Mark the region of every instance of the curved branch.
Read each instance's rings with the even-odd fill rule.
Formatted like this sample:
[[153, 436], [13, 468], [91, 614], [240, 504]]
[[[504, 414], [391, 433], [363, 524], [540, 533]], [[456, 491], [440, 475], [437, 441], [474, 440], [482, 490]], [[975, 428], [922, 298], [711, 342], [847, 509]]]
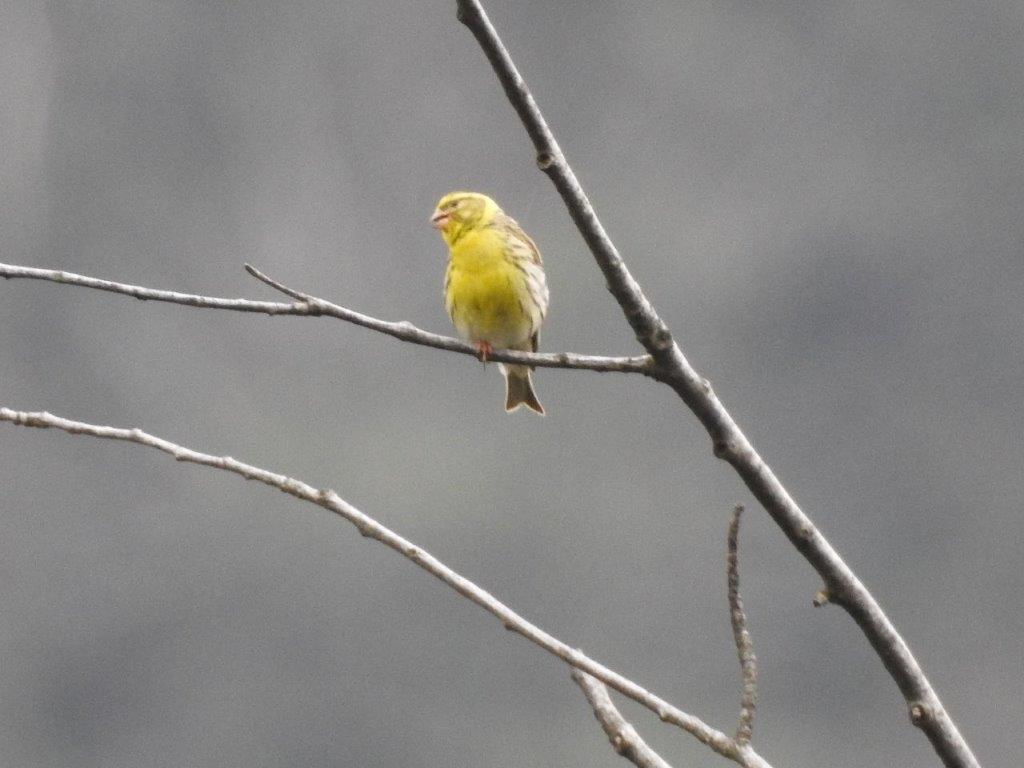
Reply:
[[[250, 265], [245, 267], [254, 277], [296, 299], [290, 303], [204, 296], [150, 288], [100, 279], [59, 270], [43, 269], [0, 263], [0, 277], [7, 279], [33, 279], [84, 287], [130, 296], [140, 300], [151, 300], [199, 308], [227, 310], [263, 314], [272, 316], [283, 315], [330, 317], [354, 324], [410, 343], [478, 357], [478, 352], [473, 346], [455, 338], [424, 331], [406, 321], [387, 321], [372, 317], [319, 298], [290, 289], [271, 279]], [[493, 350], [487, 357], [491, 361], [539, 367], [655, 375], [650, 356], [610, 357], [562, 353], [533, 353], [509, 350]]]
[[594, 660], [528, 621], [488, 592], [452, 569], [418, 546], [394, 532], [348, 503], [332, 490], [316, 488], [296, 479], [241, 462], [231, 457], [205, 454], [134, 428], [119, 428], [74, 421], [43, 412], [24, 412], [0, 407], [0, 420], [27, 427], [59, 429], [71, 434], [130, 442], [157, 449], [180, 461], [221, 469], [264, 484], [328, 510], [351, 523], [365, 537], [374, 539], [400, 554], [500, 620], [505, 628], [520, 635], [571, 666], [588, 674], [656, 713], [662, 721], [676, 725], [716, 752], [747, 768], [772, 768], [769, 764], [747, 745], [739, 745], [729, 736], [653, 694], [638, 684]]
[[751, 739], [757, 696], [757, 685], [758, 671], [756, 658], [739, 587], [738, 536], [741, 516], [744, 510], [743, 505], [735, 505], [728, 530], [727, 541], [727, 581], [731, 623], [741, 669], [743, 683], [739, 721], [735, 737], [736, 741], [741, 744], [749, 743]]
[[831, 600], [843, 606], [862, 630], [906, 700], [912, 722], [922, 729], [945, 765], [951, 768], [978, 768], [978, 762], [907, 645], [880, 605], [794, 500], [733, 419], [707, 382], [689, 363], [667, 327], [643, 293], [608, 236], [518, 70], [478, 0], [457, 0], [458, 19], [470, 30], [482, 48], [535, 147], [538, 167], [551, 179], [607, 281], [608, 286], [640, 342], [651, 355], [658, 369], [655, 377], [672, 387], [705, 427], [712, 440], [715, 455], [732, 465], [750, 490], [798, 550], [823, 579]]
[[595, 717], [601, 725], [616, 753], [633, 763], [639, 768], [672, 768], [653, 749], [649, 747], [631, 724], [625, 720], [612, 701], [605, 685], [583, 672], [574, 669], [570, 675], [583, 692], [594, 713]]

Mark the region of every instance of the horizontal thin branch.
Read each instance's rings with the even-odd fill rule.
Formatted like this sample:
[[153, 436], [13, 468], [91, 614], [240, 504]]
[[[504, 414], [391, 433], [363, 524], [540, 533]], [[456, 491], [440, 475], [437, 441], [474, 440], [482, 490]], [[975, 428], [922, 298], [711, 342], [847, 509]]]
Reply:
[[745, 508], [741, 505], [735, 505], [727, 534], [727, 586], [731, 623], [742, 675], [742, 690], [739, 720], [735, 738], [738, 743], [745, 744], [751, 741], [757, 697], [758, 673], [757, 662], [740, 591], [739, 576], [738, 538], [741, 516]]
[[979, 763], [901, 635], [876, 600], [797, 503], [757, 451], [713, 391], [709, 382], [697, 373], [627, 267], [604, 228], [509, 53], [484, 10], [480, 0], [457, 0], [457, 18], [471, 31], [489, 61], [508, 98], [535, 146], [537, 165], [553, 183], [606, 280], [609, 289], [640, 342], [654, 359], [658, 379], [671, 386], [704, 426], [711, 438], [715, 455], [730, 464], [787, 537], [824, 580], [830, 600], [842, 606], [857, 623], [905, 698], [912, 722], [922, 730], [947, 768], [979, 768]]
[[[58, 270], [44, 269], [0, 263], [0, 277], [9, 279], [24, 278], [90, 288], [129, 296], [141, 300], [151, 300], [198, 308], [227, 310], [271, 315], [286, 315], [335, 318], [415, 344], [478, 357], [477, 348], [458, 339], [425, 331], [406, 321], [387, 321], [372, 317], [319, 298], [288, 289], [247, 264], [247, 270], [265, 283], [292, 296], [296, 301], [288, 303], [205, 296], [151, 288], [105, 280]], [[656, 375], [650, 356], [610, 357], [565, 353], [536, 353], [494, 349], [487, 358], [496, 362], [531, 365], [536, 367], [644, 374], [650, 376]]]
[[616, 753], [633, 763], [639, 768], [672, 768], [669, 764], [650, 748], [630, 723], [625, 720], [612, 701], [605, 685], [584, 672], [574, 668], [571, 674], [572, 678], [582, 690], [595, 715]]
[[747, 768], [770, 768], [769, 764], [746, 745], [738, 745], [731, 737], [669, 703], [629, 679], [599, 663], [529, 622], [488, 592], [452, 569], [427, 552], [354, 507], [332, 490], [318, 489], [299, 480], [244, 463], [230, 457], [205, 454], [133, 428], [118, 428], [73, 421], [44, 412], [25, 412], [0, 407], [0, 421], [35, 428], [55, 428], [74, 435], [84, 435], [139, 444], [160, 450], [180, 461], [221, 469], [278, 489], [295, 497], [327, 509], [353, 524], [364, 537], [372, 538], [397, 552], [500, 620], [505, 628], [517, 633], [573, 667], [583, 671], [656, 713], [662, 721], [676, 725], [715, 751]]

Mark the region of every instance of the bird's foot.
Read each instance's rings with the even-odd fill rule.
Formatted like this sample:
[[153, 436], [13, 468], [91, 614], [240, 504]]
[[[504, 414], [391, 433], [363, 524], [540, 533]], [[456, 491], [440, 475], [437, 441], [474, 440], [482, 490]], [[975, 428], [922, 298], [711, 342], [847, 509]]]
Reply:
[[477, 341], [479, 342], [474, 342], [480, 361], [484, 363], [488, 362], [489, 357], [493, 351], [493, 347], [489, 342], [483, 341]]

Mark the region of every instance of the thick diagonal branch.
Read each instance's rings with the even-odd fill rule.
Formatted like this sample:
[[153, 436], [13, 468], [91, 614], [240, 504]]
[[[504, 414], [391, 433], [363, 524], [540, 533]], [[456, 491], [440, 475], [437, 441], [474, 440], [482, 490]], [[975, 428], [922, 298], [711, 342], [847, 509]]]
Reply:
[[[262, 314], [336, 318], [411, 343], [477, 357], [477, 348], [458, 339], [425, 331], [406, 321], [387, 321], [372, 317], [319, 298], [290, 289], [248, 265], [247, 270], [262, 281], [292, 296], [296, 301], [288, 303], [205, 296], [151, 288], [105, 280], [58, 270], [44, 269], [0, 263], [0, 277], [10, 279], [23, 278], [91, 288], [133, 297], [137, 299], [164, 302], [197, 308], [217, 309]], [[652, 362], [650, 356], [609, 357], [563, 353], [534, 353], [497, 349], [488, 355], [489, 360], [540, 367], [630, 373], [652, 374]]]
[[696, 372], [637, 283], [603, 227], [526, 84], [478, 0], [457, 0], [458, 18], [476, 37], [534, 145], [538, 165], [551, 179], [605, 277], [608, 286], [638, 338], [657, 364], [655, 377], [672, 387], [705, 427], [711, 438], [715, 455], [728, 462], [798, 550], [823, 578], [831, 600], [841, 605], [859, 625], [906, 700], [912, 722], [923, 730], [945, 765], [951, 768], [978, 768], [978, 762], [907, 645], [875, 599], [801, 509], [716, 396], [709, 382]]
[[633, 763], [639, 768], [672, 768], [653, 749], [649, 747], [636, 730], [621, 714], [612, 701], [605, 685], [584, 672], [574, 669], [571, 674], [572, 678], [582, 690], [595, 715], [616, 753]]
[[74, 435], [84, 435], [133, 443], [158, 449], [180, 461], [221, 469], [278, 489], [299, 499], [312, 503], [330, 511], [354, 525], [363, 536], [374, 539], [400, 554], [500, 620], [505, 628], [518, 634], [575, 668], [583, 671], [656, 713], [661, 720], [678, 726], [718, 753], [748, 768], [770, 768], [769, 764], [746, 745], [738, 745], [731, 737], [669, 703], [627, 678], [594, 660], [528, 621], [488, 592], [422, 549], [348, 503], [332, 490], [318, 489], [299, 480], [238, 461], [231, 457], [205, 454], [134, 428], [120, 428], [73, 421], [44, 412], [26, 412], [0, 407], [0, 421], [35, 428], [55, 428]]

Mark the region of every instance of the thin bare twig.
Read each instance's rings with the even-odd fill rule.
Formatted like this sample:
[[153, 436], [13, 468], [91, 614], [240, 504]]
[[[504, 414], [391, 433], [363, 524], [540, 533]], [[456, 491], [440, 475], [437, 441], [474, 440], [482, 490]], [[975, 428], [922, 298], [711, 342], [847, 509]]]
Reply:
[[749, 632], [739, 586], [738, 551], [738, 536], [741, 516], [744, 510], [743, 505], [735, 505], [728, 530], [727, 543], [727, 581], [731, 623], [741, 669], [743, 683], [739, 721], [735, 737], [736, 741], [741, 744], [749, 743], [752, 736], [753, 721], [756, 707], [758, 669], [751, 636]]
[[160, 450], [180, 461], [221, 469], [278, 489], [297, 498], [315, 504], [336, 514], [354, 525], [363, 536], [376, 540], [400, 554], [500, 620], [505, 628], [518, 634], [575, 668], [585, 672], [654, 712], [662, 721], [676, 725], [716, 752], [747, 768], [771, 768], [769, 764], [747, 745], [738, 745], [731, 737], [669, 703], [627, 678], [594, 660], [528, 621], [488, 592], [452, 569], [427, 552], [354, 507], [332, 490], [316, 488], [296, 479], [241, 462], [231, 457], [205, 454], [133, 428], [119, 428], [74, 421], [43, 412], [26, 412], [0, 407], [0, 420], [27, 427], [59, 429], [74, 435], [84, 435], [139, 444]]
[[[139, 299], [165, 302], [198, 308], [218, 309], [261, 314], [335, 318], [415, 344], [478, 357], [477, 348], [458, 339], [425, 331], [406, 321], [387, 321], [375, 318], [284, 286], [247, 264], [245, 269], [264, 283], [297, 299], [290, 303], [204, 296], [150, 288], [100, 279], [59, 270], [43, 269], [0, 263], [0, 277], [9, 279], [26, 278], [91, 288], [129, 296]], [[488, 360], [539, 367], [653, 375], [651, 356], [610, 357], [561, 353], [535, 353], [496, 349], [488, 355]]]
[[633, 763], [639, 768], [672, 768], [669, 764], [650, 748], [630, 723], [625, 720], [612, 701], [606, 686], [594, 678], [575, 668], [570, 675], [582, 690], [604, 732], [616, 753]]
[[534, 145], [538, 167], [551, 179], [606, 279], [606, 283], [636, 335], [655, 362], [655, 377], [672, 387], [709, 432], [715, 455], [729, 463], [802, 555], [822, 577], [832, 602], [841, 605], [860, 627], [905, 698], [912, 722], [922, 729], [945, 765], [951, 768], [979, 768], [979, 764], [901, 635], [872, 595], [795, 501], [757, 451], [715, 394], [709, 382], [691, 366], [663, 320], [644, 295], [602, 225], [522, 77], [483, 8], [480, 0], [457, 0], [457, 18], [472, 32], [490, 63]]

